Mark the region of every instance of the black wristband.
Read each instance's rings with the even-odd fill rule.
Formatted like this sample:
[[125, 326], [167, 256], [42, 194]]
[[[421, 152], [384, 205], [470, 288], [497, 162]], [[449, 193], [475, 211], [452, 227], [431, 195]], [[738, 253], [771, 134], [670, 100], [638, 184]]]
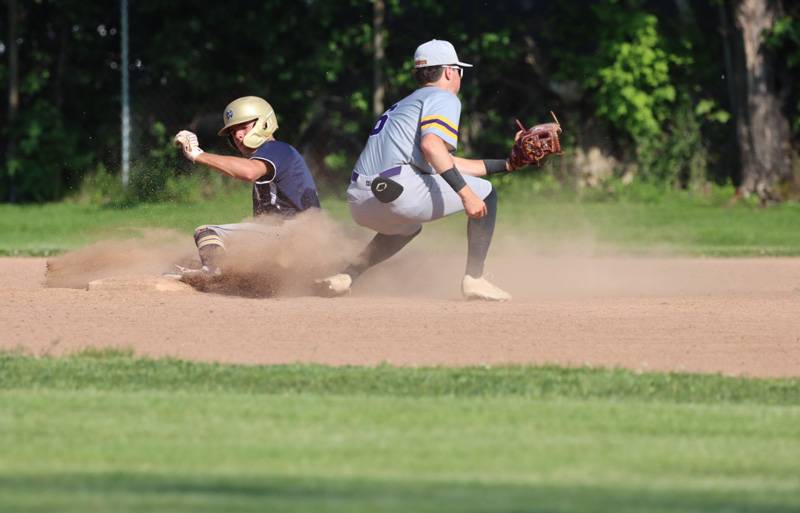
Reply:
[[461, 189], [467, 185], [463, 177], [454, 165], [453, 167], [445, 171], [440, 174], [443, 179], [448, 183], [455, 192], [459, 192]]
[[503, 173], [508, 172], [505, 159], [484, 159], [483, 161], [486, 170], [486, 174], [489, 175], [499, 173]]

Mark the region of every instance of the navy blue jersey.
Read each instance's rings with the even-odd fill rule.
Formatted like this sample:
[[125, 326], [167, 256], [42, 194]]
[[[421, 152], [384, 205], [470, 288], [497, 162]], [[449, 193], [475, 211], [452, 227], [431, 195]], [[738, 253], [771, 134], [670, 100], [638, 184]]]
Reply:
[[273, 140], [265, 143], [256, 150], [250, 158], [263, 161], [268, 163], [268, 172], [254, 182], [252, 195], [253, 201], [253, 215], [258, 216], [267, 213], [276, 213], [287, 216], [291, 216], [298, 212], [314, 207], [319, 208], [320, 204], [317, 193], [316, 187], [311, 174], [303, 158], [295, 148], [288, 144], [280, 141]]

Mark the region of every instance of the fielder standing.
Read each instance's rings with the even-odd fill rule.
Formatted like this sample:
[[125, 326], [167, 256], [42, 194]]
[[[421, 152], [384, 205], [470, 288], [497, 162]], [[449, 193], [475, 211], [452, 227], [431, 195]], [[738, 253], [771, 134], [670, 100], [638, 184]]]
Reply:
[[[197, 164], [203, 164], [224, 175], [253, 183], [252, 200], [254, 217], [272, 214], [288, 218], [305, 209], [320, 207], [316, 187], [311, 174], [303, 158], [296, 149], [287, 143], [275, 140], [273, 134], [278, 128], [276, 116], [271, 106], [263, 99], [252, 95], [234, 100], [226, 107], [223, 114], [224, 125], [217, 135], [227, 137], [229, 144], [240, 153], [241, 157], [219, 155], [205, 152], [200, 148], [195, 134], [185, 130], [175, 135], [175, 142], [182, 150], [186, 158]], [[194, 235], [202, 265], [202, 269], [194, 270], [179, 267], [180, 277], [203, 275], [212, 276], [221, 274], [227, 240], [236, 235], [246, 233], [255, 236], [265, 236], [272, 233], [269, 227], [258, 223], [239, 223], [220, 225], [204, 225], [197, 228]]]
[[378, 232], [356, 262], [340, 273], [316, 282], [322, 295], [336, 296], [349, 293], [352, 283], [364, 271], [397, 253], [421, 231], [422, 224], [463, 210], [468, 217], [468, 252], [466, 269], [461, 286], [464, 299], [503, 301], [511, 299], [510, 295], [483, 277], [484, 263], [493, 235], [497, 209], [497, 196], [489, 181], [478, 177], [511, 170], [507, 160], [474, 160], [452, 156], [458, 143], [461, 106], [458, 96], [464, 69], [472, 66], [459, 60], [453, 45], [446, 41], [432, 40], [416, 48], [413, 74], [420, 88], [391, 107], [378, 119], [356, 164], [347, 193], [349, 209], [355, 222]]

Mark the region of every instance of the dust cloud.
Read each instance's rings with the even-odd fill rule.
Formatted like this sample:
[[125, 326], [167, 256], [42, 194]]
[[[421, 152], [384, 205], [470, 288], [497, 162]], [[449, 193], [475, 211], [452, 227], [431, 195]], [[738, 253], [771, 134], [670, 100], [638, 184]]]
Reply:
[[[735, 288], [736, 277], [726, 259], [690, 259], [678, 257], [666, 247], [651, 251], [644, 255], [631, 255], [602, 242], [588, 229], [555, 237], [500, 224], [486, 264], [486, 277], [518, 299], [550, 299], [607, 296], [656, 296], [668, 294], [704, 294], [725, 293]], [[313, 280], [339, 271], [362, 250], [373, 233], [348, 223], [335, 222], [322, 211], [310, 211], [284, 222], [267, 218], [259, 221], [266, 228], [261, 234], [247, 233], [229, 240], [223, 276], [188, 282], [199, 291], [250, 297], [296, 296], [311, 295]], [[452, 222], [427, 224], [421, 235], [395, 256], [365, 273], [353, 286], [353, 296], [396, 297], [458, 298], [467, 255], [466, 229], [460, 233], [455, 218]], [[174, 264], [200, 266], [191, 234], [163, 231], [148, 231], [136, 240], [106, 241], [51, 259], [47, 265], [46, 287], [86, 288], [92, 280], [120, 277], [150, 279], [174, 268]]]
[[257, 222], [267, 228], [261, 233], [241, 233], [226, 240], [226, 252], [223, 275], [209, 280], [188, 281], [193, 286], [200, 291], [256, 297], [311, 295], [314, 280], [338, 272], [358, 255], [364, 243], [322, 211], [308, 210], [287, 221], [269, 217], [259, 218]]
[[89, 282], [99, 279], [122, 276], [127, 277], [142, 275], [158, 275], [171, 269], [175, 262], [184, 261], [190, 256], [194, 246], [191, 238], [177, 232], [164, 230], [148, 230], [141, 233], [141, 237], [133, 239], [102, 241], [77, 250], [72, 251], [48, 260], [45, 282], [45, 287], [70, 288], [86, 288]]
[[[226, 240], [227, 249], [223, 276], [189, 282], [197, 289], [202, 291], [247, 296], [301, 295], [310, 293], [313, 280], [337, 271], [357, 254], [364, 243], [321, 211], [307, 211], [288, 221], [266, 218], [257, 220], [265, 229], [258, 233], [244, 233]], [[91, 281], [107, 278], [150, 278], [172, 271], [176, 264], [191, 267], [200, 267], [192, 235], [154, 229], [144, 232], [142, 238], [100, 242], [48, 260], [45, 287], [86, 288]], [[255, 222], [249, 218], [243, 222]]]
[[[655, 297], [676, 294], [712, 295], [729, 293], [737, 288], [736, 263], [732, 259], [687, 257], [668, 247], [648, 248], [647, 252], [633, 254], [601, 240], [589, 230], [576, 231], [556, 237], [508, 226], [499, 225], [486, 262], [485, 275], [492, 282], [512, 294], [515, 299], [550, 300], [601, 297]], [[465, 270], [467, 250], [466, 232], [459, 237], [454, 230], [444, 234], [434, 226], [426, 226], [421, 235], [397, 256], [364, 274], [354, 288], [353, 295], [401, 297], [435, 297], [456, 299], [460, 294], [460, 283]], [[771, 282], [763, 284], [765, 289], [781, 285]]]

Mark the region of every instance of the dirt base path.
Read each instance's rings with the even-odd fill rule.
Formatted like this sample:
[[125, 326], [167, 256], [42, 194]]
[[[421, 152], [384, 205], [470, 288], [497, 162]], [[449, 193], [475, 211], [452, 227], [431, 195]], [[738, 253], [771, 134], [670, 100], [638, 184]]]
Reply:
[[21, 348], [34, 354], [64, 354], [90, 347], [132, 348], [137, 354], [223, 362], [262, 363], [314, 362], [327, 364], [406, 365], [550, 364], [625, 367], [638, 370], [709, 372], [754, 376], [800, 376], [800, 259], [578, 258], [520, 256], [493, 258], [494, 280], [514, 294], [513, 302], [502, 304], [463, 302], [458, 297], [463, 257], [426, 256], [414, 253], [366, 274], [351, 297], [330, 299], [308, 297], [250, 298], [197, 292], [184, 286], [163, 288], [157, 274], [115, 277], [89, 289], [45, 288], [45, 259], [32, 258], [0, 258], [0, 349]]

